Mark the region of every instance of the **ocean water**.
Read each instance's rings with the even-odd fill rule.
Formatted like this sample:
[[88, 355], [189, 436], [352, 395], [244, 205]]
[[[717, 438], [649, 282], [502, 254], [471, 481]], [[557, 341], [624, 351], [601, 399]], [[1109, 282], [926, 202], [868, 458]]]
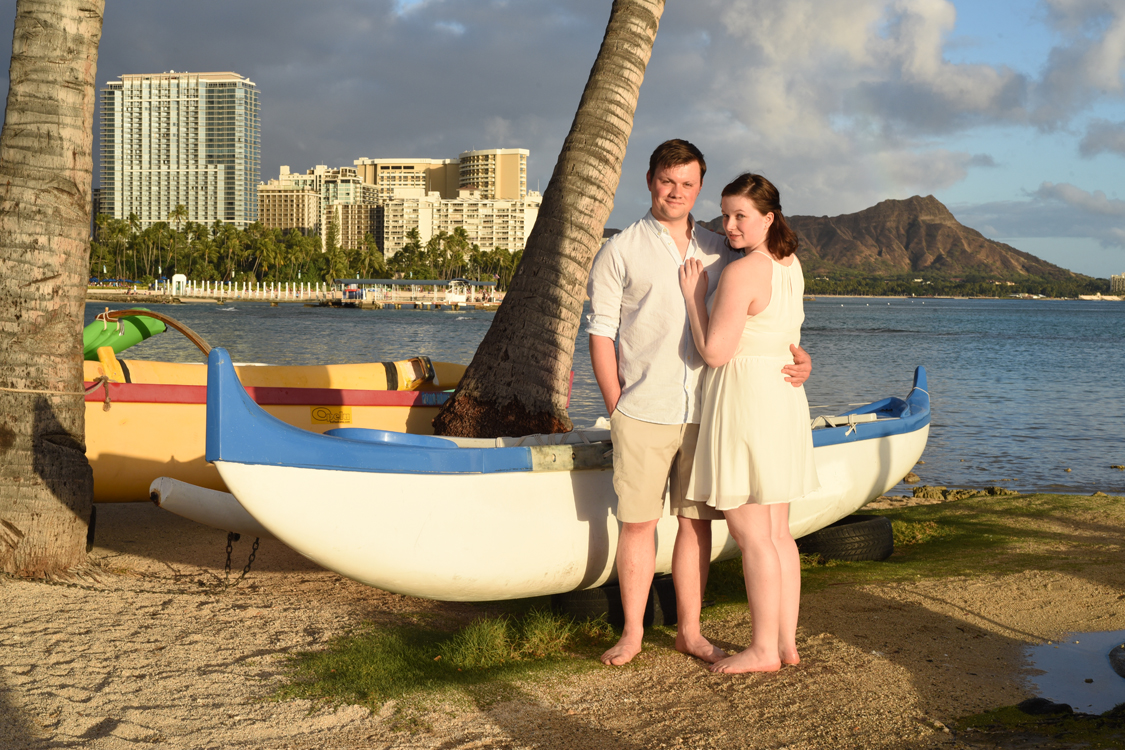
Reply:
[[[1109, 467], [1125, 464], [1125, 303], [1072, 301], [822, 298], [807, 301], [802, 343], [813, 358], [814, 372], [806, 387], [813, 414], [833, 414], [886, 396], [906, 396], [916, 366], [926, 367], [932, 404], [932, 426], [923, 461], [915, 470], [924, 484], [964, 487], [1002, 486], [1022, 491], [1125, 494], [1125, 472]], [[148, 306], [186, 324], [212, 345], [226, 347], [236, 361], [293, 364], [389, 361], [418, 355], [467, 364], [491, 323], [493, 313], [470, 311], [375, 311], [305, 307], [297, 303], [271, 307], [266, 301]], [[590, 367], [586, 333], [580, 332], [576, 340], [571, 418], [578, 427], [591, 425], [605, 410]], [[177, 361], [203, 361], [200, 352], [183, 337], [171, 331], [129, 349], [126, 358]], [[85, 310], [87, 322], [108, 305], [90, 302]], [[892, 494], [909, 492], [902, 484]]]

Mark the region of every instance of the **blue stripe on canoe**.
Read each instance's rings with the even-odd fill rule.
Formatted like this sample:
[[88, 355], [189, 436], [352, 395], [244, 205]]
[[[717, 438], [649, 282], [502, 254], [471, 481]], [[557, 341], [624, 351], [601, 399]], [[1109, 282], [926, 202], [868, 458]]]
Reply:
[[458, 474], [527, 471], [532, 468], [531, 452], [527, 447], [438, 450], [322, 435], [297, 428], [271, 416], [249, 398], [237, 377], [229, 355], [224, 349], [214, 348], [208, 358], [206, 461], [387, 473], [415, 473], [419, 474], [452, 473]]

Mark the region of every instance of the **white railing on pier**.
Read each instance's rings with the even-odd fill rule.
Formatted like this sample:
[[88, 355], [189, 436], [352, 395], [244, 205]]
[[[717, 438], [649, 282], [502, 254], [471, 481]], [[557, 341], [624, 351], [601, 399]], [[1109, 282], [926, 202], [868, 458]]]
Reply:
[[159, 282], [151, 289], [138, 289], [134, 286], [128, 293], [132, 297], [153, 295], [223, 300], [304, 301], [351, 301], [378, 302], [386, 304], [496, 304], [503, 300], [503, 293], [490, 288], [476, 292], [454, 295], [437, 286], [372, 287], [344, 292], [325, 282], [224, 282], [201, 280], [178, 282], [174, 288], [171, 282]]

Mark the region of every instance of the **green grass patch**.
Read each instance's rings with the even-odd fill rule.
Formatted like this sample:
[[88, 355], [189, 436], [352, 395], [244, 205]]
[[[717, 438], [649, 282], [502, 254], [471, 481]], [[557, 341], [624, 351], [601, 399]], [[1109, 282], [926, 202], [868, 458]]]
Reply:
[[[325, 650], [297, 654], [288, 665], [290, 682], [277, 693], [278, 698], [306, 698], [329, 704], [356, 703], [376, 709], [388, 700], [459, 690], [479, 704], [511, 694], [517, 682], [601, 667], [596, 657], [616, 640], [616, 632], [603, 620], [577, 623], [546, 611], [542, 598], [489, 606], [487, 611], [505, 613], [480, 618], [457, 630], [442, 625], [446, 621], [433, 615], [399, 627], [369, 626], [331, 642]], [[808, 593], [830, 586], [910, 581], [926, 578], [1012, 573], [1030, 570], [1081, 570], [1085, 565], [1120, 562], [1125, 511], [1122, 498], [1111, 496], [1030, 495], [1026, 496], [982, 496], [951, 502], [876, 512], [891, 518], [897, 550], [888, 560], [877, 562], [826, 562], [814, 556], [802, 557], [803, 590]], [[720, 619], [745, 606], [746, 598], [740, 558], [712, 565], [705, 598], [717, 604], [704, 610], [706, 620]], [[648, 641], [669, 646], [675, 629], [653, 628]], [[398, 724], [410, 727], [411, 711]]]
[[[1088, 564], [1106, 562], [1106, 550], [1121, 545], [1121, 529], [1125, 524], [1125, 504], [1119, 496], [1034, 495], [978, 496], [959, 501], [870, 512], [891, 518], [895, 539], [895, 553], [886, 561], [858, 562], [825, 561], [816, 556], [802, 556], [802, 582], [805, 593], [836, 585], [911, 581], [926, 578], [1014, 573], [1029, 570], [1077, 570]], [[746, 598], [740, 558], [712, 565], [706, 596], [719, 605], [706, 611], [708, 619], [725, 615], [725, 604], [745, 604]]]
[[986, 740], [989, 747], [1047, 747], [1120, 748], [1125, 746], [1125, 704], [1122, 704], [1099, 716], [1083, 714], [1067, 714], [1031, 715], [1014, 706], [1000, 708], [959, 719], [954, 724], [962, 739], [973, 742]]
[[322, 651], [295, 654], [288, 666], [291, 682], [277, 692], [278, 699], [303, 698], [334, 704], [360, 704], [377, 710], [384, 702], [423, 692], [443, 692], [451, 689], [476, 690], [477, 700], [503, 695], [504, 686], [540, 673], [580, 669], [601, 664], [591, 659], [614, 642], [616, 635], [604, 619], [577, 623], [538, 608], [522, 614], [481, 618], [456, 631], [417, 626], [383, 627], [368, 626], [334, 640]]
[[896, 549], [914, 544], [922, 544], [950, 536], [954, 533], [951, 528], [939, 525], [936, 520], [918, 521], [897, 520], [892, 522], [894, 544]]

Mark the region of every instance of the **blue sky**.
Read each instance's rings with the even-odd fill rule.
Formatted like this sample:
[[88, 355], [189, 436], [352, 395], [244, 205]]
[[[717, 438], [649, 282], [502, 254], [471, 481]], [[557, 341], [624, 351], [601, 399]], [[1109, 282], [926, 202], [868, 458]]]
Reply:
[[[610, 226], [620, 227], [639, 217], [648, 206], [643, 174], [652, 148], [670, 136], [688, 138], [706, 153], [710, 170], [696, 214], [703, 219], [718, 215], [717, 195], [725, 181], [747, 168], [762, 172], [779, 184], [788, 214], [829, 215], [854, 212], [886, 199], [933, 194], [968, 226], [1069, 269], [1101, 277], [1125, 272], [1125, 5], [1118, 0], [694, 0], [668, 3], [649, 66]], [[474, 148], [530, 148], [529, 185], [545, 187], [602, 37], [610, 4], [604, 0], [375, 0], [197, 0], [191, 4], [110, 0], [106, 14], [98, 71], [99, 87], [123, 74], [183, 70], [232, 70], [253, 79], [262, 91], [263, 180], [275, 177], [281, 164], [303, 171], [318, 164], [350, 165], [355, 158], [384, 156], [449, 157]], [[0, 55], [9, 56], [14, 0], [0, 0]]]

